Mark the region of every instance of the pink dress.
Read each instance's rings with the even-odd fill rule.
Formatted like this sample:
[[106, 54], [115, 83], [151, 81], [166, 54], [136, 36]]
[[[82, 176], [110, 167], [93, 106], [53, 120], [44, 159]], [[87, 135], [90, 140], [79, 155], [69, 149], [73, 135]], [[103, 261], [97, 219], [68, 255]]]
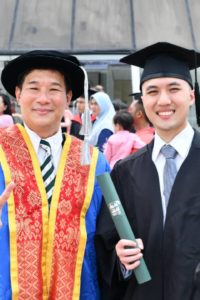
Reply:
[[107, 141], [106, 145], [105, 143], [104, 153], [108, 162], [109, 162], [111, 169], [112, 169], [114, 165], [117, 161], [126, 157], [137, 150], [143, 147], [145, 144], [137, 135], [128, 131], [124, 130], [120, 131], [119, 131], [111, 136], [110, 137]]
[[155, 129], [154, 128], [149, 126], [149, 127], [144, 128], [137, 131], [136, 130], [136, 134], [140, 137], [141, 140], [145, 142], [145, 144], [146, 144], [150, 143], [153, 138], [155, 133]]
[[0, 128], [6, 128], [13, 124], [14, 123], [13, 120], [12, 116], [5, 114], [6, 115], [2, 114], [4, 115], [0, 115]]
[[71, 111], [69, 109], [65, 109], [64, 114], [64, 122], [61, 122], [61, 127], [65, 127], [66, 128], [66, 132], [69, 133], [70, 133], [71, 123], [72, 118], [73, 120], [73, 115]]

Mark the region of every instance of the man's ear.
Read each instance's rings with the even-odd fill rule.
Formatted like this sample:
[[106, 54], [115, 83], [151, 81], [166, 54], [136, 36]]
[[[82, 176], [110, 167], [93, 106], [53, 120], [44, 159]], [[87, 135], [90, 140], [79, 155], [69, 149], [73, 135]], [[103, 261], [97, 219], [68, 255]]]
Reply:
[[141, 118], [143, 113], [142, 112], [141, 110], [138, 110], [135, 115], [136, 115], [137, 118]]
[[66, 104], [68, 108], [71, 102], [72, 96], [72, 91], [70, 91], [72, 90], [68, 91], [66, 96], [67, 102]]
[[21, 91], [19, 87], [17, 86], [16, 85], [15, 92], [15, 96], [18, 103], [19, 105], [19, 102]]
[[[196, 91], [192, 90], [190, 92], [190, 106], [192, 106], [195, 102], [195, 92]], [[197, 101], [199, 100], [197, 99], [196, 99]]]

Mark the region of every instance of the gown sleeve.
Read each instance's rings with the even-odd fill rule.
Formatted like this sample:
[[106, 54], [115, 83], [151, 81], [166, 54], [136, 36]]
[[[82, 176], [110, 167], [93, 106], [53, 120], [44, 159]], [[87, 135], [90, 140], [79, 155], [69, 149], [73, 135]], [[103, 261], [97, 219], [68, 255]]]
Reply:
[[[103, 201], [97, 225], [97, 229], [95, 239], [95, 244], [97, 256], [98, 269], [99, 273], [100, 288], [102, 293], [102, 299], [109, 300], [119, 299], [123, 299], [124, 290], [126, 283], [121, 273], [119, 264], [115, 250], [115, 246], [119, 240], [119, 236], [116, 230], [113, 222], [107, 207], [105, 201]], [[119, 195], [120, 195], [120, 186], [118, 182], [117, 174], [115, 166], [112, 171], [111, 176], [116, 188]]]
[[[8, 209], [7, 204], [5, 204], [2, 209], [2, 215], [1, 217], [3, 225], [0, 229], [0, 300], [11, 300], [11, 291], [10, 272], [10, 259], [9, 252], [10, 254], [9, 237], [8, 214]], [[0, 167], [0, 193], [1, 195], [5, 187], [5, 183], [4, 176], [1, 166]]]
[[[102, 195], [100, 187], [96, 179], [95, 181], [94, 189], [90, 205], [86, 215], [86, 223], [87, 239], [86, 246], [83, 263], [81, 279], [81, 291], [80, 296], [81, 294], [80, 300], [99, 300], [101, 299], [100, 295], [98, 279], [97, 272], [97, 268], [96, 253], [94, 243], [94, 238], [96, 230], [97, 217], [98, 217], [102, 203]], [[105, 172], [110, 172], [109, 166], [103, 154], [99, 152], [98, 163], [97, 161], [96, 172], [95, 177]]]

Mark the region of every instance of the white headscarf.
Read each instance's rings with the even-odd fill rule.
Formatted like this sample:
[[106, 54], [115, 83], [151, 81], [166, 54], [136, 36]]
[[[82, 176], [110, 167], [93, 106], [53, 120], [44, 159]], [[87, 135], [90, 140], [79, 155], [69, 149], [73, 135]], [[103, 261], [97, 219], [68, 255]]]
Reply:
[[91, 96], [91, 99], [94, 99], [97, 103], [100, 109], [100, 112], [92, 128], [92, 131], [89, 137], [89, 142], [93, 145], [95, 146], [97, 144], [99, 135], [103, 129], [108, 129], [114, 132], [113, 119], [113, 118], [115, 114], [115, 110], [110, 98], [105, 92], [97, 92]]

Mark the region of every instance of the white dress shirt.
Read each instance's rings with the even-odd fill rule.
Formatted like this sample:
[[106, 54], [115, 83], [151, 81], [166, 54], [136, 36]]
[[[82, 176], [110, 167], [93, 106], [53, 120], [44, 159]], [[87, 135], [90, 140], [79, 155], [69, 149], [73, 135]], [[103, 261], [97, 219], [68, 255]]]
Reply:
[[[176, 166], [178, 171], [188, 154], [190, 149], [194, 134], [194, 131], [189, 123], [187, 125], [169, 144], [175, 148], [178, 154], [177, 155], [175, 159]], [[160, 151], [162, 147], [162, 146], [166, 144], [165, 140], [164, 142], [155, 132], [154, 145], [152, 153], [152, 159], [156, 167], [158, 173], [160, 186], [163, 214], [163, 223], [165, 222], [166, 214], [165, 198], [163, 193], [164, 189], [163, 176], [165, 162], [166, 158], [164, 156]], [[123, 276], [125, 279], [129, 277], [132, 273], [132, 271], [130, 271], [126, 270], [124, 266], [120, 263], [121, 273], [122, 271]]]
[[[186, 127], [172, 140], [169, 144], [175, 148], [178, 154], [177, 155], [175, 159], [175, 160], [177, 171], [179, 170], [182, 164], [187, 156], [189, 152], [194, 134], [194, 131], [189, 123], [188, 123]], [[163, 216], [164, 220], [163, 220], [165, 223], [166, 213], [165, 198], [163, 193], [164, 189], [163, 176], [165, 162], [166, 160], [164, 156], [160, 151], [162, 147], [162, 146], [166, 144], [165, 140], [164, 142], [155, 132], [154, 145], [152, 153], [152, 159], [157, 169], [158, 174], [159, 178], [161, 195], [162, 201]]]
[[[62, 148], [62, 144], [63, 138], [61, 128], [59, 128], [58, 132], [54, 135], [42, 140], [46, 140], [50, 144], [51, 148], [53, 161], [55, 170], [57, 170], [61, 154]], [[40, 147], [39, 148], [40, 144], [41, 137], [40, 137], [34, 132], [25, 124], [24, 125], [24, 126], [31, 141], [34, 149], [38, 157], [40, 164], [43, 162], [43, 154]]]

